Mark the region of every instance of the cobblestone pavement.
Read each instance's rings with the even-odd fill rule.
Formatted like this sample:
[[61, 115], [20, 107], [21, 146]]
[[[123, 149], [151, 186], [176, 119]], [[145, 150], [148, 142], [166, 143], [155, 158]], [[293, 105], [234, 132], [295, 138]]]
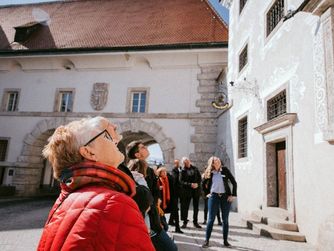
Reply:
[[[0, 200], [0, 251], [26, 251], [35, 250], [39, 240], [45, 220], [54, 201], [54, 198], [44, 198], [42, 199], [29, 199], [18, 201], [9, 201]], [[247, 229], [241, 221], [240, 213], [231, 213], [230, 218], [230, 230], [229, 241], [233, 246], [228, 249], [223, 247], [222, 232], [221, 227], [215, 224], [210, 241], [210, 248], [203, 249], [201, 246], [205, 238], [205, 226], [201, 229], [195, 229], [190, 221], [187, 229], [184, 229], [185, 234], [179, 234], [173, 233], [174, 227], [170, 227], [171, 232], [180, 251], [219, 250], [259, 251], [313, 251], [316, 249], [307, 243], [300, 243], [274, 240], [256, 235], [251, 230]], [[203, 211], [201, 210], [199, 214], [199, 222], [203, 222]], [[191, 211], [188, 219], [192, 219]]]
[[[209, 251], [214, 250], [222, 250], [255, 251], [313, 251], [316, 249], [307, 243], [303, 243], [275, 240], [257, 235], [253, 231], [246, 228], [244, 223], [242, 223], [240, 214], [231, 212], [229, 220], [230, 220], [229, 241], [232, 246], [230, 249], [223, 246], [222, 230], [222, 226], [218, 226], [216, 221], [211, 235], [209, 248], [202, 248], [201, 246], [205, 239], [205, 225], [202, 225], [202, 229], [197, 229], [193, 227], [191, 222], [188, 222], [189, 228], [182, 230], [186, 233], [183, 235], [174, 233], [174, 238], [178, 246], [180, 251], [194, 251], [205, 250]], [[203, 210], [199, 214], [199, 219], [203, 219]]]

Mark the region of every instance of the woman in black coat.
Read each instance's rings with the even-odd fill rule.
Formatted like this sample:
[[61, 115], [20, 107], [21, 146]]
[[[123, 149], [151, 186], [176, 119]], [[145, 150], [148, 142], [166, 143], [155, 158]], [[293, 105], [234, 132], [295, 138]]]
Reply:
[[[222, 213], [223, 226], [223, 230], [224, 246], [228, 247], [231, 246], [228, 241], [228, 237], [229, 225], [228, 221], [231, 204], [234, 199], [237, 195], [237, 184], [232, 174], [227, 167], [223, 166], [221, 161], [218, 157], [212, 156], [208, 161], [208, 167], [206, 168], [210, 170], [210, 178], [208, 183], [208, 187], [210, 192], [207, 196], [209, 199], [208, 203], [209, 213], [209, 218], [206, 230], [206, 239], [202, 247], [207, 248], [209, 245], [209, 241], [211, 234], [215, 217], [217, 213], [218, 208], [220, 208]], [[229, 184], [230, 182], [233, 187], [231, 191]]]

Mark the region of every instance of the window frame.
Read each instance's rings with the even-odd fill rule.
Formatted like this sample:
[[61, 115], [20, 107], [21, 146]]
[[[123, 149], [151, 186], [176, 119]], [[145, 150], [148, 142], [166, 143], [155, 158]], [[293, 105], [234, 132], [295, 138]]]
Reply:
[[281, 0], [272, 0], [272, 1], [269, 5], [265, 12], [264, 19], [264, 27], [265, 41], [270, 40], [271, 37], [274, 36], [274, 35], [283, 23], [283, 18], [286, 14], [287, 12], [287, 2], [288, 1], [284, 0], [283, 1], [284, 6], [283, 13], [282, 17], [276, 25], [270, 32], [268, 35], [268, 21], [267, 23], [268, 18], [268, 16], [267, 18], [269, 12], [272, 8], [276, 2]]
[[[247, 159], [248, 157], [248, 149], [249, 143], [248, 138], [249, 132], [248, 134], [249, 123], [248, 118], [248, 114], [244, 114], [238, 118], [237, 123], [238, 127], [237, 128], [237, 151], [238, 155], [237, 156], [239, 160], [242, 159]], [[246, 120], [246, 127], [244, 132], [245, 136], [244, 137], [245, 141], [246, 142], [242, 143], [246, 145], [242, 147], [246, 148], [245, 149], [243, 153], [245, 155], [242, 155], [241, 150], [241, 146], [240, 127], [240, 123], [244, 120]]]
[[[247, 66], [249, 62], [249, 56], [248, 43], [247, 41], [240, 51], [238, 55], [238, 73], [240, 74], [244, 71]], [[246, 57], [246, 62], [242, 67], [241, 69], [240, 66], [241, 56], [245, 51], [246, 50], [247, 55], [246, 53], [247, 59]]]
[[[74, 105], [75, 93], [75, 89], [73, 88], [57, 88], [56, 90], [55, 101], [54, 108], [54, 112], [56, 112], [69, 113], [74, 112]], [[72, 93], [72, 104], [71, 111], [61, 111], [62, 94], [64, 93]]]
[[280, 93], [285, 90], [286, 94], [286, 113], [290, 113], [290, 102], [289, 98], [290, 96], [289, 83], [285, 83], [274, 91], [272, 92], [264, 98], [264, 117], [266, 122], [269, 122], [268, 117], [268, 101], [275, 97], [276, 96]]
[[[149, 100], [149, 88], [143, 87], [139, 88], [128, 88], [127, 103], [127, 109], [126, 109], [128, 113], [148, 113], [148, 109], [149, 105], [148, 106]], [[138, 107], [139, 111], [138, 112], [134, 112], [132, 108], [133, 108], [133, 95], [137, 93], [144, 93], [144, 92], [146, 93], [145, 104], [145, 110], [144, 112], [140, 112], [140, 103]]]
[[[5, 88], [3, 91], [2, 105], [1, 110], [5, 112], [15, 112], [19, 110], [18, 107], [19, 107], [20, 95], [21, 89], [17, 88]], [[17, 97], [15, 101], [16, 102], [16, 106], [14, 110], [8, 110], [9, 102], [9, 98], [11, 93], [15, 93], [13, 92], [17, 93]]]

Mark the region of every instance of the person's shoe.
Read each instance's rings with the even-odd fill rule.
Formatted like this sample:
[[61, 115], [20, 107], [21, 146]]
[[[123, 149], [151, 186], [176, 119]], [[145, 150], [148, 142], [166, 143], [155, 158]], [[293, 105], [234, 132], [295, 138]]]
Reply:
[[175, 233], [178, 233], [183, 234], [184, 233], [180, 228], [176, 228], [175, 231]]
[[196, 222], [194, 222], [193, 225], [197, 228], [203, 228]]
[[184, 224], [180, 227], [182, 228], [183, 228], [183, 229], [187, 227], [187, 223], [182, 223]]
[[221, 226], [222, 226], [222, 222], [218, 222], [218, 225]]
[[209, 241], [205, 241], [202, 245], [203, 248], [208, 248], [209, 246]]
[[227, 247], [231, 247], [231, 245], [227, 240], [225, 241], [224, 242], [224, 246]]

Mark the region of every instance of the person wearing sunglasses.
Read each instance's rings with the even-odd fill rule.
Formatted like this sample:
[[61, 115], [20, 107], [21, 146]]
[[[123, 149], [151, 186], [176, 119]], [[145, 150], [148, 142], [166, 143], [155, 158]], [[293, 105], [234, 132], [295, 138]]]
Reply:
[[[228, 241], [228, 237], [229, 225], [228, 220], [231, 204], [234, 199], [237, 195], [237, 183], [234, 178], [232, 174], [227, 167], [223, 166], [221, 160], [217, 157], [213, 156], [209, 158], [207, 167], [210, 171], [210, 176], [208, 184], [208, 190], [211, 192], [207, 195], [208, 199], [209, 219], [207, 224], [206, 231], [206, 237], [205, 241], [201, 247], [205, 248], [209, 247], [209, 239], [210, 239], [214, 221], [217, 214], [218, 208], [220, 208], [222, 213], [223, 227], [223, 231], [224, 247], [230, 247], [231, 245]], [[232, 190], [229, 186], [229, 182], [233, 185]]]
[[118, 150], [117, 145], [121, 138], [116, 131], [116, 126], [103, 117], [87, 118], [78, 121], [74, 121], [64, 126], [58, 127], [50, 138], [48, 143], [43, 150], [43, 154], [50, 162], [53, 168], [54, 177], [60, 181], [61, 193], [50, 212], [38, 246], [38, 250], [53, 251], [64, 250], [130, 250], [151, 251], [155, 250], [150, 239], [148, 231], [138, 207], [131, 197], [136, 193], [134, 181], [127, 175], [116, 168], [124, 159], [124, 155]]

